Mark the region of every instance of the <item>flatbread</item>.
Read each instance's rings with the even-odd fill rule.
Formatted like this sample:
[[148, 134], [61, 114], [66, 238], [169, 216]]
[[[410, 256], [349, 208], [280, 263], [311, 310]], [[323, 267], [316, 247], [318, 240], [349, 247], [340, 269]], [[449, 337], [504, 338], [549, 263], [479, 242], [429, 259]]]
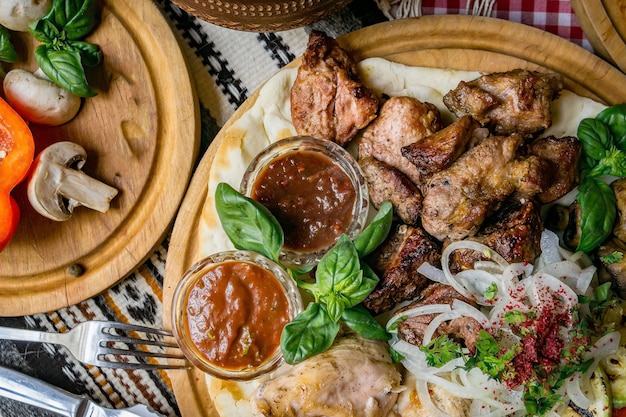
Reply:
[[[262, 86], [255, 103], [234, 123], [226, 131], [216, 150], [208, 181], [208, 191], [199, 225], [199, 258], [224, 250], [235, 249], [220, 225], [214, 202], [215, 189], [219, 183], [226, 182], [237, 190], [246, 167], [255, 156], [271, 143], [297, 134], [291, 122], [289, 92], [296, 78], [298, 68], [288, 68], [280, 71]], [[436, 105], [440, 110], [445, 123], [454, 119], [441, 100], [447, 92], [455, 88], [460, 81], [470, 81], [482, 75], [477, 72], [406, 66], [380, 58], [370, 58], [357, 63], [362, 83], [372, 89], [379, 98], [385, 96], [410, 96]], [[553, 125], [542, 135], [575, 136], [579, 121], [587, 117], [593, 117], [607, 106], [565, 90], [553, 104]], [[222, 416], [252, 416], [252, 411], [248, 400], [256, 388], [265, 378], [248, 382], [222, 381], [207, 375], [207, 384], [216, 408]], [[354, 154], [356, 147], [352, 145], [348, 147]], [[288, 365], [276, 371], [282, 372]]]

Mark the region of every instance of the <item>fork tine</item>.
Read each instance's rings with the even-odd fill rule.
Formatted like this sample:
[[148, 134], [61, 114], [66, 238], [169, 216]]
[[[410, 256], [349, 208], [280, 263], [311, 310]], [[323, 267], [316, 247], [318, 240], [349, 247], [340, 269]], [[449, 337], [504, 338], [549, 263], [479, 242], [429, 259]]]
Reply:
[[118, 335], [108, 333], [106, 337], [107, 338], [102, 340], [103, 342], [122, 343], [137, 345], [148, 345], [162, 347], [178, 348], [178, 345], [176, 343], [158, 340], [144, 339]]
[[115, 355], [131, 357], [147, 357], [162, 358], [181, 359], [185, 358], [181, 353], [156, 352], [118, 348], [103, 346], [100, 350], [99, 348], [100, 355]]
[[149, 371], [158, 370], [170, 370], [187, 369], [191, 369], [191, 366], [188, 364], [173, 364], [169, 363], [165, 364], [143, 363], [125, 362], [121, 362], [105, 360], [96, 360], [92, 365], [104, 368], [112, 368], [128, 370], [145, 370]]
[[103, 322], [103, 333], [108, 334], [112, 334], [109, 332], [105, 332], [106, 329], [121, 330], [128, 331], [132, 331], [149, 334], [156, 334], [156, 335], [173, 337], [172, 333], [168, 331], [160, 329], [152, 328], [144, 326], [131, 324], [127, 323], [117, 322]]

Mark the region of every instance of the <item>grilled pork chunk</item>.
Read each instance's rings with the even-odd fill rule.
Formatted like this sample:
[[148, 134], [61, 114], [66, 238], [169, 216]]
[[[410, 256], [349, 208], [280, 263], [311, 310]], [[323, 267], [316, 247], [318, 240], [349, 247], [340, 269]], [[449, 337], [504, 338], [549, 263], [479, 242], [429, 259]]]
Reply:
[[368, 190], [371, 202], [374, 207], [378, 209], [383, 202], [387, 201], [391, 202], [394, 209], [394, 213], [406, 224], [415, 225], [419, 222], [422, 204], [422, 196], [416, 185], [411, 182], [403, 173], [392, 167], [371, 157], [367, 157], [359, 160], [359, 164], [368, 183]]
[[559, 73], [544, 74], [537, 72], [518, 69], [510, 71], [485, 75], [469, 82], [460, 82], [456, 88], [445, 95], [443, 101], [447, 108], [459, 117], [466, 115], [471, 115], [494, 133], [498, 135], [509, 135], [517, 132], [525, 137], [531, 137], [552, 125], [552, 102], [560, 93], [563, 88], [563, 78]]
[[440, 113], [436, 106], [430, 103], [424, 103], [414, 98], [408, 97], [392, 97], [382, 105], [377, 118], [363, 131], [363, 135], [359, 143], [358, 152], [359, 159], [368, 157], [372, 157], [398, 170], [419, 186], [422, 176], [418, 169], [402, 155], [402, 147], [419, 141], [441, 129]]
[[392, 309], [396, 303], [413, 299], [432, 281], [416, 271], [425, 261], [436, 266], [440, 265], [441, 249], [440, 244], [427, 235], [421, 228], [404, 225], [397, 225], [391, 230], [387, 240], [371, 255], [373, 260], [370, 264], [380, 279], [377, 286], [363, 302], [364, 306], [375, 314], [381, 313]]
[[486, 218], [494, 212], [506, 198], [515, 193], [520, 198], [528, 198], [548, 187], [547, 183], [549, 164], [537, 156], [518, 158], [516, 153], [523, 141], [522, 136], [515, 134], [507, 137], [491, 136], [465, 153], [448, 168], [432, 175], [423, 191], [422, 225], [429, 234], [441, 241], [447, 239], [458, 240], [475, 235]]
[[577, 138], [568, 136], [559, 138], [552, 136], [538, 139], [529, 144], [527, 152], [530, 155], [535, 155], [550, 162], [552, 180], [550, 186], [544, 191], [537, 195], [538, 202], [547, 203], [555, 201], [562, 197], [575, 187], [579, 181], [579, 163], [582, 151], [582, 146]]
[[313, 31], [310, 36], [296, 79], [290, 93], [292, 121], [298, 134], [314, 136], [334, 141], [341, 145], [345, 145], [355, 136], [358, 131], [368, 125], [376, 116], [378, 108], [378, 100], [370, 89], [360, 83], [355, 61], [347, 52], [339, 46], [336, 40], [318, 31]]
[[[491, 248], [499, 254], [510, 263], [525, 262], [532, 263], [541, 252], [540, 241], [543, 227], [538, 204], [532, 200], [528, 199], [523, 201], [507, 200], [499, 210], [484, 223], [477, 235], [468, 239], [480, 242]], [[455, 272], [465, 269], [472, 269], [476, 261], [486, 259], [479, 252], [468, 250], [455, 250], [451, 256], [451, 270]]]
[[463, 116], [444, 128], [430, 135], [423, 139], [408, 145], [401, 148], [402, 155], [418, 169], [423, 175], [428, 175], [446, 168], [466, 151], [467, 148], [472, 146], [476, 139], [475, 131], [479, 128], [479, 124], [470, 116]]
[[[479, 332], [482, 327], [479, 322], [470, 317], [461, 317], [441, 324], [434, 333], [433, 339], [443, 335], [448, 335], [451, 339], [456, 340], [464, 344], [471, 352], [475, 352], [476, 342], [479, 337]], [[409, 305], [399, 310], [396, 314], [401, 314], [402, 312], [412, 308], [426, 305], [441, 304], [447, 304], [452, 305], [455, 299], [460, 300], [472, 305], [477, 306], [474, 302], [464, 297], [456, 291], [453, 287], [438, 283], [432, 283], [424, 289], [417, 300]], [[407, 318], [398, 325], [398, 333], [399, 337], [407, 342], [417, 346], [421, 346], [426, 328], [436, 316], [436, 314], [431, 314]]]
[[253, 397], [253, 416], [298, 417], [323, 416], [328, 417], [384, 417], [389, 415], [395, 403], [400, 389], [401, 375], [390, 358], [386, 342], [366, 340], [353, 333], [338, 337], [331, 348], [292, 367], [286, 372], [262, 384]]

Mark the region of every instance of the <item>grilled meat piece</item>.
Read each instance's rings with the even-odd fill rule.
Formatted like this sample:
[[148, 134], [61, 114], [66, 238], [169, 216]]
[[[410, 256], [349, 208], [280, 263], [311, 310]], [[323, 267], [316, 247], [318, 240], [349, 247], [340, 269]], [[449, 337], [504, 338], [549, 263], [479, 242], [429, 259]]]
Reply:
[[392, 309], [396, 303], [413, 299], [432, 281], [416, 271], [425, 261], [436, 266], [440, 266], [441, 254], [441, 246], [424, 232], [421, 228], [404, 225], [395, 225], [387, 239], [371, 256], [372, 261], [370, 264], [381, 280], [376, 287], [363, 302], [364, 306], [376, 315]]
[[445, 95], [443, 101], [447, 108], [459, 117], [466, 115], [472, 116], [497, 135], [509, 135], [515, 133], [521, 134], [525, 137], [531, 137], [552, 125], [552, 101], [557, 98], [563, 88], [563, 78], [559, 73], [544, 74], [537, 72], [517, 69], [510, 71], [485, 75], [469, 82], [460, 82], [456, 88]]
[[[448, 335], [452, 339], [463, 343], [471, 352], [475, 352], [475, 348], [479, 335], [479, 331], [482, 327], [479, 322], [470, 317], [461, 317], [441, 324], [433, 335], [433, 339], [443, 335]], [[426, 305], [441, 304], [447, 304], [451, 305], [455, 299], [460, 300], [472, 305], [477, 306], [474, 302], [464, 297], [456, 291], [453, 287], [438, 283], [432, 283], [420, 294], [419, 299], [407, 306], [399, 310], [396, 314], [402, 314], [402, 312], [412, 308]], [[417, 346], [421, 346], [423, 341], [423, 337], [427, 327], [437, 314], [430, 314], [407, 318], [398, 324], [398, 333], [399, 337], [407, 342]]]
[[340, 417], [385, 417], [389, 415], [395, 403], [400, 390], [401, 376], [390, 357], [388, 351], [388, 345], [382, 341], [366, 340], [355, 334], [340, 335], [329, 349], [290, 368], [284, 373], [263, 383], [257, 390], [252, 399], [254, 416], [298, 417], [315, 416]]
[[480, 127], [477, 122], [470, 116], [463, 116], [448, 126], [430, 135], [423, 139], [408, 145], [401, 148], [402, 155], [409, 161], [416, 166], [419, 171], [425, 175], [431, 174], [446, 168], [454, 161], [463, 154], [473, 141], [475, 130]]
[[419, 186], [422, 176], [417, 168], [404, 157], [401, 151], [402, 147], [417, 142], [441, 129], [440, 113], [436, 106], [430, 103], [424, 103], [414, 98], [408, 97], [392, 97], [382, 105], [378, 116], [364, 131], [358, 147], [359, 158], [372, 157], [398, 170], [407, 176], [411, 181]]
[[617, 217], [614, 225], [613, 234], [619, 239], [624, 242], [626, 242], [626, 178], [622, 178], [612, 182], [611, 186], [616, 196]]
[[[468, 239], [480, 242], [491, 248], [499, 254], [510, 263], [523, 262], [532, 263], [541, 252], [540, 241], [543, 228], [539, 205], [532, 200], [525, 200], [521, 201], [507, 200], [499, 210], [484, 223], [477, 235]], [[450, 268], [455, 273], [464, 269], [473, 269], [474, 263], [480, 260], [487, 260], [482, 254], [472, 250], [457, 250], [452, 253], [450, 258], [451, 262]]]
[[600, 260], [600, 267], [598, 271], [601, 281], [606, 282], [612, 282], [614, 288], [622, 299], [626, 299], [626, 256], [622, 256], [622, 259], [614, 262], [608, 262], [604, 257], [609, 256], [617, 252], [626, 255], [626, 243], [617, 238], [612, 236], [598, 248], [597, 255]]
[[405, 224], [414, 225], [418, 223], [422, 205], [422, 196], [416, 185], [411, 182], [403, 173], [392, 167], [371, 157], [367, 157], [359, 160], [359, 164], [368, 183], [368, 190], [371, 202], [374, 207], [378, 209], [384, 201], [391, 201], [395, 213]]
[[527, 151], [528, 155], [535, 155], [550, 162], [553, 180], [547, 190], [537, 194], [537, 199], [542, 203], [547, 203], [555, 201], [565, 195], [579, 183], [579, 163], [582, 151], [582, 146], [578, 139], [570, 136], [558, 138], [553, 136], [538, 139], [529, 144]]
[[296, 79], [290, 93], [292, 121], [298, 134], [319, 137], [334, 141], [341, 145], [345, 145], [355, 136], [358, 131], [368, 125], [376, 116], [378, 108], [378, 100], [370, 89], [360, 83], [355, 61], [349, 53], [340, 47], [336, 40], [319, 31], [313, 31], [310, 36]]
[[475, 235], [486, 218], [496, 210], [504, 200], [514, 193], [519, 197], [528, 198], [540, 191], [546, 184], [548, 162], [533, 155], [527, 158], [517, 158], [516, 153], [523, 141], [521, 135], [515, 134], [507, 137], [491, 136], [465, 153], [448, 168], [432, 175], [423, 190], [422, 225], [429, 234], [441, 241], [447, 239], [458, 240]]

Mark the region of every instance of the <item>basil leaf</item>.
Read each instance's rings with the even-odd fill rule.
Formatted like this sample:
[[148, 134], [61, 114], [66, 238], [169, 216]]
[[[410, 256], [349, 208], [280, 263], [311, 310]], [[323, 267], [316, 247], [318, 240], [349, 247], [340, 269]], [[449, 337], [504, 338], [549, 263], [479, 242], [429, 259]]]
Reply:
[[216, 189], [215, 198], [216, 209], [224, 231], [237, 249], [255, 251], [277, 262], [284, 242], [284, 235], [279, 223], [266, 207], [234, 190], [231, 186], [225, 183], [219, 183]]
[[95, 0], [53, 0], [53, 4], [51, 10], [41, 19], [48, 21], [56, 26], [59, 31], [63, 31], [67, 40], [77, 40], [86, 36], [94, 29], [98, 21], [98, 9]]
[[41, 42], [45, 44], [53, 44], [60, 36], [60, 30], [53, 23], [43, 18], [33, 22], [29, 25], [29, 29], [34, 38]]
[[352, 306], [356, 305], [364, 300], [375, 288], [378, 284], [379, 280], [374, 271], [367, 265], [363, 263], [362, 268], [363, 273], [363, 277], [359, 288], [354, 291], [350, 294], [350, 298], [352, 302]]
[[606, 124], [612, 133], [614, 145], [623, 152], [626, 152], [626, 104], [622, 103], [622, 104], [612, 106], [607, 108], [599, 113], [595, 118]]
[[325, 305], [329, 318], [333, 322], [338, 322], [341, 317], [343, 312], [346, 308], [350, 306], [350, 303], [348, 299], [343, 293], [337, 292], [331, 292], [320, 298], [320, 302], [321, 302]]
[[318, 303], [310, 303], [306, 310], [302, 312], [289, 323], [285, 326], [281, 335], [281, 347], [285, 361], [289, 364], [295, 364], [324, 351], [332, 345], [340, 327], [338, 323], [331, 321], [327, 312], [324, 306]]
[[35, 59], [39, 66], [49, 79], [66, 90], [80, 97], [91, 97], [96, 95], [96, 92], [88, 85], [84, 70], [82, 66], [80, 54], [76, 51], [60, 50], [53, 50], [45, 45], [40, 45], [35, 50]]
[[588, 177], [580, 184], [577, 196], [581, 211], [581, 237], [576, 251], [590, 252], [603, 242], [611, 233], [617, 212], [616, 205], [616, 197], [611, 187], [599, 179], [594, 177]]
[[592, 158], [595, 160], [600, 160], [606, 156], [606, 150], [612, 145], [612, 136], [608, 126], [601, 121], [596, 119], [586, 118], [581, 121], [578, 127], [577, 134], [583, 148], [583, 153], [587, 156]]
[[12, 43], [9, 30], [4, 27], [0, 25], [0, 61], [11, 63], [17, 61], [18, 57], [14, 47]]
[[102, 60], [102, 52], [98, 46], [87, 42], [73, 41], [69, 43], [71, 48], [79, 52], [81, 57], [81, 61], [85, 66], [90, 67], [94, 67], [100, 64]]
[[353, 241], [358, 253], [359, 257], [363, 257], [370, 253], [384, 241], [388, 234], [392, 224], [393, 214], [393, 208], [391, 203], [385, 200], [381, 205], [379, 211], [369, 225], [355, 237]]
[[360, 335], [371, 340], [390, 340], [391, 336], [375, 319], [367, 309], [362, 305], [360, 304], [353, 307], [345, 309], [341, 317], [342, 321], [350, 328], [355, 331]]
[[317, 287], [319, 295], [326, 295], [336, 290], [335, 286], [339, 284], [342, 280], [353, 279], [360, 270], [360, 264], [357, 251], [353, 243], [346, 235], [342, 235], [332, 249], [326, 253], [319, 263], [316, 272]]

